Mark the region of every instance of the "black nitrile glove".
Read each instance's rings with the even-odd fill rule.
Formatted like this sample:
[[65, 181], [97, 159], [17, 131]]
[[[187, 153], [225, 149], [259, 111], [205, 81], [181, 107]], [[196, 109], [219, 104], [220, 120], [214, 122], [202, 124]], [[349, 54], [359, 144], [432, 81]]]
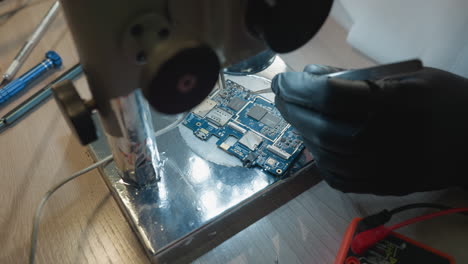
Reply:
[[289, 122], [302, 134], [306, 146], [313, 154], [323, 178], [333, 187], [345, 192], [370, 193], [382, 195], [400, 195], [420, 191], [436, 190], [453, 186], [468, 186], [468, 82], [465, 78], [443, 71], [431, 68], [425, 68], [420, 71], [375, 81], [351, 81], [329, 78], [324, 75], [340, 70], [325, 66], [311, 65], [306, 67], [305, 72], [290, 72], [277, 75], [272, 82], [272, 88], [276, 96], [275, 103], [285, 119]]

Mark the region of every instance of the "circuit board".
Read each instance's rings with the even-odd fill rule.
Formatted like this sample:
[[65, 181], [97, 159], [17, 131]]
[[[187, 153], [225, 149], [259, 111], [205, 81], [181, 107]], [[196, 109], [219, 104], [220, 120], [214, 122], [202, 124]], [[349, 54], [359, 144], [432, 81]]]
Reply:
[[214, 136], [218, 139], [215, 144], [226, 152], [239, 158], [245, 167], [259, 167], [275, 176], [283, 176], [287, 171], [304, 148], [302, 139], [291, 126], [282, 117], [271, 101], [259, 95], [254, 94], [244, 87], [228, 79], [226, 83], [225, 89], [215, 91], [189, 114], [184, 121], [184, 125], [193, 131], [194, 135], [205, 141]]

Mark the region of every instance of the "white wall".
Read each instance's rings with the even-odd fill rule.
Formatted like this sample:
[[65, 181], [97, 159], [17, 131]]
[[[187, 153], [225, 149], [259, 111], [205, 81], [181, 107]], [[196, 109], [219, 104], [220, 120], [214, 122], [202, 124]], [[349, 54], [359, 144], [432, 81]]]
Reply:
[[346, 29], [336, 22], [334, 18], [330, 17], [323, 26], [315, 37], [305, 45], [296, 51], [281, 56], [295, 71], [302, 71], [305, 65], [312, 64], [321, 64], [350, 69], [368, 67], [375, 64], [375, 63], [354, 49], [346, 41], [348, 33]]
[[354, 21], [352, 17], [351, 16], [349, 8], [346, 5], [345, 6], [341, 0], [335, 0], [331, 11], [331, 15], [333, 18], [340, 26], [349, 31], [352, 26]]
[[422, 59], [425, 65], [444, 69], [468, 77], [468, 0], [347, 0], [337, 0], [332, 14], [339, 23], [349, 30], [349, 34], [347, 40], [349, 44], [359, 51], [380, 63], [387, 63], [405, 59], [418, 57]]

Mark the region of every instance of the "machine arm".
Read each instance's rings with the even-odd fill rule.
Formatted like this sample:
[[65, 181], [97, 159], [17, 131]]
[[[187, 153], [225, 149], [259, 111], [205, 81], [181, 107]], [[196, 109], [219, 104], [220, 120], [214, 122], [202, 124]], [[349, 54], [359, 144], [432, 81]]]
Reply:
[[[220, 69], [248, 58], [268, 48], [280, 53], [293, 51], [307, 42], [319, 29], [327, 17], [331, 8], [332, 0], [140, 0], [60, 0], [76, 46], [93, 98], [94, 106], [99, 113], [114, 155], [123, 149], [132, 149], [128, 145], [140, 144], [140, 140], [148, 141], [144, 135], [140, 138], [133, 136], [133, 142], [113, 144], [117, 141], [129, 141], [133, 134], [137, 134], [144, 129], [145, 122], [132, 122], [144, 118], [135, 115], [146, 102], [132, 93], [142, 93], [147, 100], [157, 111], [172, 114], [187, 111], [201, 102], [211, 91], [215, 85]], [[75, 128], [77, 134], [86, 129], [80, 126]], [[85, 109], [88, 116], [92, 109]]]

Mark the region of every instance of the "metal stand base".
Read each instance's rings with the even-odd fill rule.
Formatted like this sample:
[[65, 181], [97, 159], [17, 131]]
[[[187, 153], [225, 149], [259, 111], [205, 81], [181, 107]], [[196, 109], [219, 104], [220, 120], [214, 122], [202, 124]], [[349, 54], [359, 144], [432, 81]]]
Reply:
[[[290, 177], [282, 180], [260, 170], [240, 167], [228, 167], [207, 161], [195, 153], [182, 137], [180, 130], [176, 129], [158, 138], [158, 147], [165, 165], [159, 182], [140, 188], [124, 183], [114, 164], [107, 166], [102, 172], [103, 177], [153, 263], [186, 263], [203, 254], [320, 181], [317, 170], [313, 164], [309, 163]], [[97, 160], [101, 159], [111, 154], [103, 136], [101, 139], [90, 146]], [[166, 126], [176, 119], [155, 113], [153, 119], [156, 130]]]

